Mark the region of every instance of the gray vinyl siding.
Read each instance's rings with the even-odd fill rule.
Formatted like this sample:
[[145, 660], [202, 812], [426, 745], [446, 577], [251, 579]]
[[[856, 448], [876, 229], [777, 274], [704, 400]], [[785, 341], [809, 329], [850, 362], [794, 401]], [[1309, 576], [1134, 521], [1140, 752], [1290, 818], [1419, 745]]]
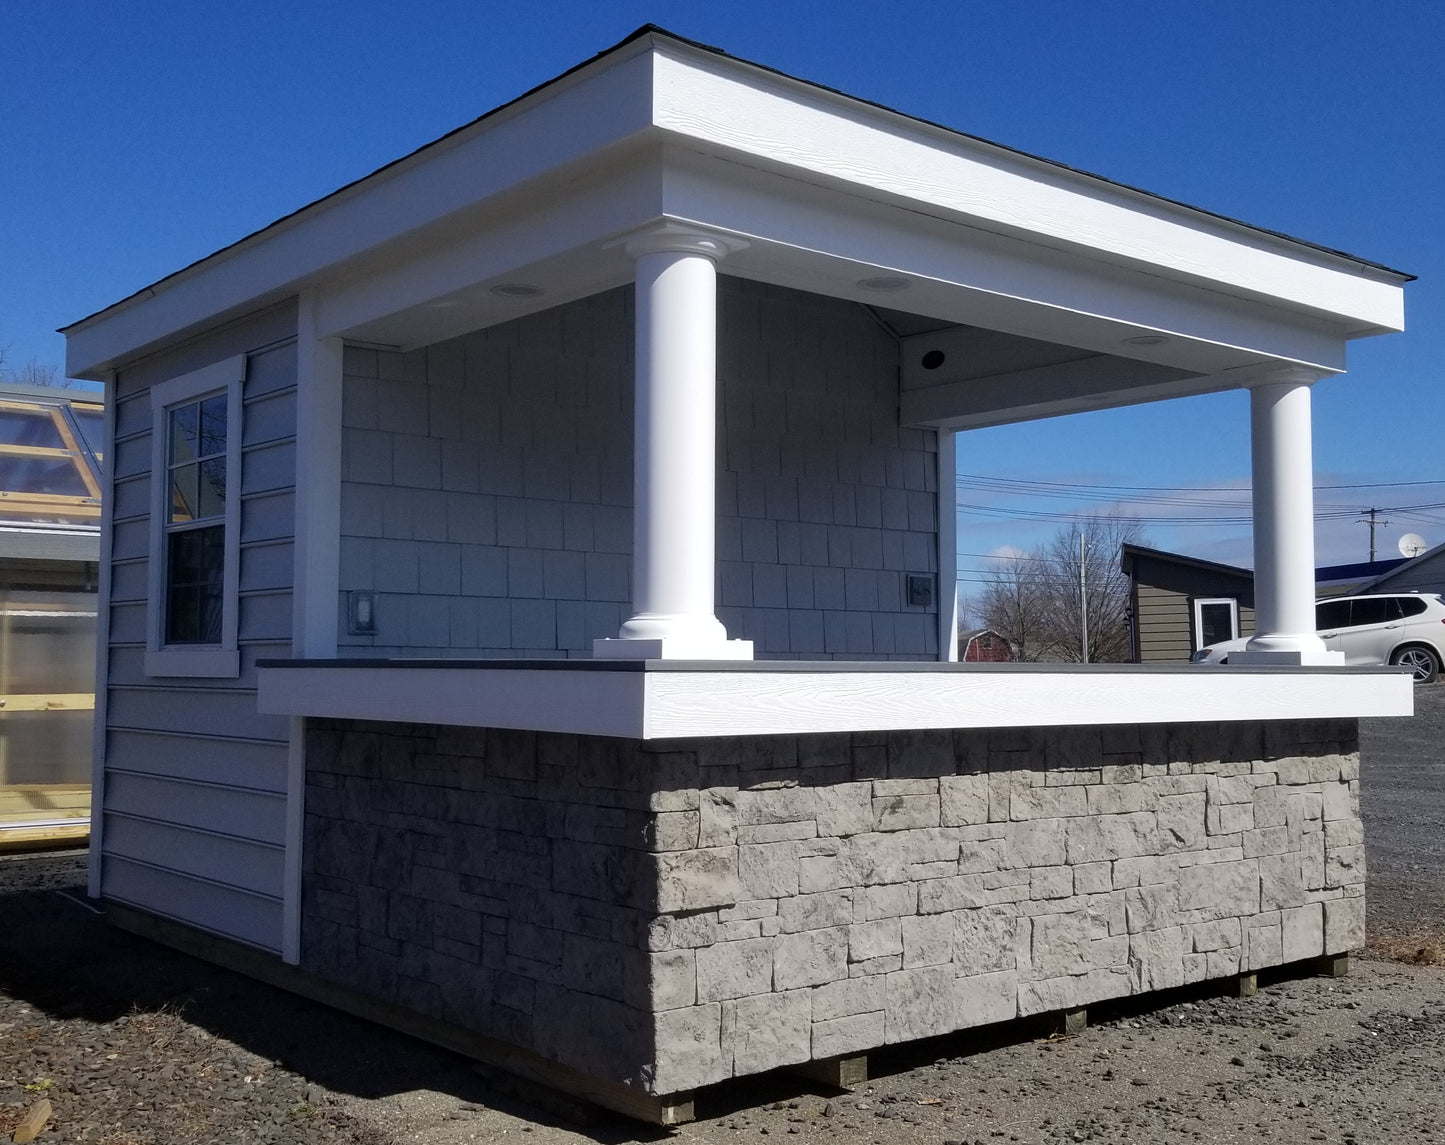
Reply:
[[[287, 306], [258, 315], [121, 372], [117, 378], [112, 560], [102, 844], [102, 894], [112, 899], [269, 950], [280, 950], [288, 722], [256, 711], [256, 660], [290, 653], [296, 400], [295, 313]], [[249, 356], [242, 400], [241, 519], [238, 639], [242, 672], [237, 679], [159, 679], [146, 676], [152, 385], [239, 353]]]
[[[632, 532], [632, 291], [625, 287], [404, 355], [348, 347], [345, 370], [340, 609], [343, 646], [380, 655], [590, 657], [593, 638], [615, 635], [630, 612]], [[718, 615], [734, 637], [751, 639], [760, 658], [932, 659], [937, 655], [937, 612], [905, 604], [906, 573], [937, 574], [936, 436], [898, 425], [898, 353], [895, 341], [862, 306], [725, 277], [719, 283]], [[370, 589], [377, 597], [375, 636], [346, 635], [345, 594]]]

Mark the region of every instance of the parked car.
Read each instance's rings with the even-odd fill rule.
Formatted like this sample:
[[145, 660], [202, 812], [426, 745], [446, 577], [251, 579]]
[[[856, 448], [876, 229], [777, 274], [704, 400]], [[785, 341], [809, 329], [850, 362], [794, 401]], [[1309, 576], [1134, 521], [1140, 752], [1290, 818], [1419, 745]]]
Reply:
[[[1445, 660], [1445, 601], [1437, 594], [1405, 593], [1337, 597], [1316, 601], [1316, 621], [1318, 633], [1328, 649], [1343, 652], [1346, 665], [1388, 664], [1409, 667], [1417, 684], [1435, 681]], [[1195, 653], [1191, 660], [1198, 664], [1226, 664], [1231, 653], [1245, 649], [1248, 637], [1208, 645]]]

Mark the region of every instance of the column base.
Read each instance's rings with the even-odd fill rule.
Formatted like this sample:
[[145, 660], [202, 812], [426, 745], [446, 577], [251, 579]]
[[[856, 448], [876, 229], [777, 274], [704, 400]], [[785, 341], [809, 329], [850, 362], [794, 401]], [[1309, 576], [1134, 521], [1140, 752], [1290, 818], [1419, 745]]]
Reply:
[[672, 636], [657, 638], [600, 638], [593, 641], [593, 655], [594, 659], [666, 660], [753, 660], [753, 641]]
[[1344, 652], [1326, 650], [1246, 650], [1229, 653], [1228, 659], [1229, 665], [1331, 666], [1343, 666], [1345, 661]]

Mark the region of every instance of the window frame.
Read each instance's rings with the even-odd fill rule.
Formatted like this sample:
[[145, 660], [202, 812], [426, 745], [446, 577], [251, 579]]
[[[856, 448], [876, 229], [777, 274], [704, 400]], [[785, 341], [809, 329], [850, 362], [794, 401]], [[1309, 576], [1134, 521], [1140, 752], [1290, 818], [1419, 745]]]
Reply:
[[1204, 626], [1202, 608], [1207, 605], [1227, 605], [1230, 611], [1231, 625], [1231, 635], [1226, 639], [1238, 639], [1240, 635], [1239, 607], [1237, 598], [1194, 598], [1191, 602], [1191, 610], [1193, 623], [1191, 636], [1192, 650], [1196, 652], [1207, 646], [1203, 641], [1204, 635]]
[[[240, 541], [240, 496], [242, 445], [242, 391], [248, 358], [238, 355], [154, 385], [150, 393], [152, 420], [151, 481], [146, 676], [232, 678], [240, 675], [238, 637]], [[221, 522], [225, 530], [222, 576], [222, 617], [220, 642], [212, 644], [168, 644], [165, 637], [168, 590], [168, 547], [167, 508], [170, 487], [169, 418], [171, 410], [217, 394], [226, 395], [226, 491]]]

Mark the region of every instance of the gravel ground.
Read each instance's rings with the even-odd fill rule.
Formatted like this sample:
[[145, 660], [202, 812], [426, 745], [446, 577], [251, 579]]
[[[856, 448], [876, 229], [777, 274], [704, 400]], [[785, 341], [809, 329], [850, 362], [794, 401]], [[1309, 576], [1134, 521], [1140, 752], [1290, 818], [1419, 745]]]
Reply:
[[1150, 1005], [1090, 1010], [1091, 1027], [1081, 1036], [1051, 1039], [1024, 1024], [952, 1036], [872, 1055], [873, 1083], [847, 1096], [783, 1075], [713, 1087], [699, 1096], [697, 1122], [666, 1132], [555, 1101], [496, 1076], [483, 1077], [462, 1059], [164, 949], [108, 927], [82, 896], [84, 858], [76, 855], [0, 859], [0, 1133], [6, 1138], [37, 1101], [50, 1101], [53, 1114], [40, 1140], [126, 1145], [303, 1141], [320, 1145], [452, 1145], [509, 1140], [546, 1145], [674, 1139], [687, 1145], [720, 1145], [773, 1136], [856, 1145], [1087, 1141], [1173, 1144], [1256, 1141], [1445, 1142], [1445, 967], [1384, 960], [1379, 951], [1429, 962], [1445, 930], [1445, 686], [1419, 689], [1413, 720], [1367, 721], [1362, 737], [1372, 956], [1355, 960], [1350, 977], [1264, 981], [1254, 999], [1225, 999], [1197, 990], [1156, 997]]

